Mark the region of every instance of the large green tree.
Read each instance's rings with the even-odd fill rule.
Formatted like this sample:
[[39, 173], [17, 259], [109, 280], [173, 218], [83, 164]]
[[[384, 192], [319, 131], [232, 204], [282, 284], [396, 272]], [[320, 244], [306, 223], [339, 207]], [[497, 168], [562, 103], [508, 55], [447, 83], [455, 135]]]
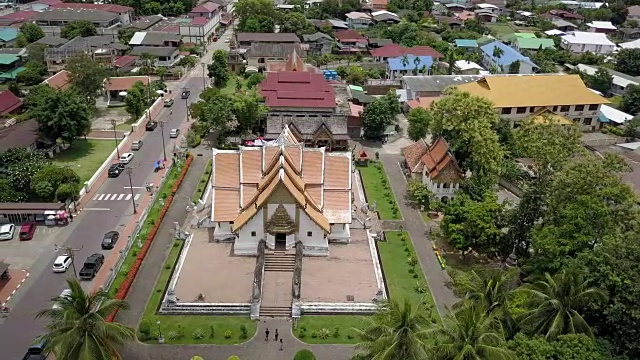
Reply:
[[541, 335], [548, 339], [553, 339], [560, 335], [581, 333], [593, 338], [593, 333], [590, 327], [584, 319], [581, 312], [593, 302], [603, 302], [607, 300], [606, 292], [599, 288], [592, 287], [590, 282], [586, 280], [582, 271], [573, 269], [571, 270], [563, 270], [553, 276], [545, 272], [544, 279], [521, 287], [515, 291], [521, 292], [527, 296], [528, 300], [525, 306], [528, 310], [518, 317], [519, 324], [524, 332], [533, 335]]
[[69, 59], [67, 62], [66, 70], [69, 71], [69, 80], [71, 84], [77, 91], [79, 93], [83, 95], [87, 101], [93, 104], [99, 91], [103, 88], [103, 82], [106, 77], [109, 76], [109, 70], [105, 67], [103, 63], [94, 60], [89, 56], [85, 54], [79, 54]]
[[433, 326], [430, 315], [423, 308], [412, 306], [408, 299], [405, 299], [402, 306], [395, 301], [391, 301], [381, 307], [375, 315], [366, 319], [367, 323], [363, 330], [357, 329], [356, 330], [362, 341], [356, 345], [356, 353], [351, 360], [422, 360], [428, 358], [425, 330]]
[[307, 34], [311, 34], [317, 31], [316, 30], [315, 26], [306, 18], [304, 14], [297, 12], [288, 12], [281, 16], [280, 23], [280, 32], [287, 33], [294, 33], [300, 36]]
[[425, 138], [428, 132], [430, 120], [430, 113], [426, 109], [419, 107], [417, 108], [411, 109], [407, 117], [409, 125], [408, 130], [408, 135], [411, 140], [416, 141]]
[[622, 96], [622, 100], [620, 104], [620, 110], [621, 110], [632, 115], [636, 115], [640, 114], [640, 85], [629, 84], [626, 88]]
[[472, 178], [485, 190], [489, 190], [496, 182], [501, 169], [504, 153], [496, 133], [492, 128], [498, 123], [499, 118], [490, 100], [449, 87], [444, 93], [446, 96], [432, 104], [430, 108], [430, 133], [436, 136], [442, 136], [447, 140], [456, 158], [460, 163], [463, 171], [471, 170]]
[[640, 76], [640, 49], [635, 48], [627, 49], [622, 48], [615, 56], [616, 60], [615, 66], [615, 70], [626, 74], [632, 76]]
[[212, 63], [208, 65], [208, 77], [212, 79], [216, 87], [224, 87], [229, 79], [229, 71], [227, 65], [228, 53], [223, 50], [215, 50], [212, 56]]
[[610, 359], [609, 355], [601, 349], [595, 341], [584, 334], [573, 334], [561, 335], [551, 341], [541, 336], [529, 337], [523, 334], [518, 334], [514, 339], [508, 342], [507, 347], [516, 353], [516, 360], [546, 360], [550, 359], [559, 360], [605, 360]]
[[205, 127], [205, 133], [212, 132], [219, 132], [228, 130], [229, 123], [234, 118], [234, 99], [232, 95], [220, 94], [218, 90], [211, 88], [201, 94], [203, 100], [192, 104], [190, 108], [192, 116], [200, 121]]
[[396, 116], [400, 111], [400, 105], [397, 97], [394, 92], [390, 92], [385, 95], [376, 99], [364, 109], [362, 115], [364, 135], [367, 139], [378, 140], [382, 138], [387, 127], [396, 123]]
[[[237, 32], [273, 32], [273, 28], [280, 15], [276, 10], [272, 2], [268, 0], [239, 0], [234, 6], [234, 13], [238, 19]], [[257, 30], [266, 30], [264, 31], [255, 31]], [[267, 27], [266, 23], [270, 23]], [[262, 27], [258, 25], [262, 23]], [[266, 31], [271, 27], [270, 31]]]
[[128, 304], [123, 300], [117, 300], [111, 299], [106, 291], [101, 290], [90, 293], [85, 292], [77, 279], [67, 279], [67, 284], [72, 293], [67, 296], [51, 299], [60, 306], [56, 308], [49, 308], [39, 311], [36, 317], [50, 320], [46, 327], [47, 333], [38, 339], [47, 341], [46, 350], [52, 351], [57, 359], [98, 360], [105, 360], [122, 359], [118, 352], [119, 347], [125, 343], [136, 339], [135, 331], [127, 326], [113, 322], [108, 322], [104, 319], [114, 311], [128, 309]]
[[97, 31], [95, 26], [92, 22], [85, 20], [80, 20], [71, 22], [66, 25], [61, 29], [60, 36], [66, 39], [72, 39], [76, 37], [85, 37], [97, 35]]
[[124, 100], [126, 105], [125, 107], [126, 111], [130, 114], [132, 118], [137, 119], [141, 117], [147, 107], [148, 103], [147, 97], [148, 93], [147, 88], [140, 80], [133, 85], [131, 89], [127, 90], [127, 94]]
[[[66, 167], [61, 167], [53, 165], [49, 165], [41, 168], [31, 179], [31, 188], [39, 197], [42, 201], [51, 202], [56, 198], [56, 194], [61, 185], [66, 184], [75, 184], [75, 187], [79, 187], [80, 182], [80, 178], [73, 169]], [[67, 199], [66, 198], [57, 200], [63, 201]]]
[[234, 94], [233, 105], [234, 103], [233, 112], [238, 123], [237, 133], [251, 132], [258, 123], [259, 119], [265, 115], [267, 111], [267, 108], [261, 104], [261, 98], [257, 92], [254, 90], [243, 93]]
[[31, 191], [31, 179], [43, 168], [50, 164], [50, 160], [40, 153], [28, 151], [21, 148], [12, 148], [0, 154], [0, 168], [4, 170], [2, 176], [2, 182], [0, 182], [0, 189], [5, 188], [5, 192], [0, 190], [0, 197], [8, 200], [15, 199], [7, 202], [23, 202], [32, 199], [38, 199], [36, 195]]
[[588, 87], [598, 91], [605, 95], [608, 95], [613, 85], [613, 77], [608, 70], [602, 67], [599, 67], [593, 75], [583, 74], [582, 76]]
[[19, 29], [20, 34], [24, 36], [28, 45], [44, 37], [45, 35], [43, 31], [39, 26], [34, 23], [26, 22], [21, 25]]

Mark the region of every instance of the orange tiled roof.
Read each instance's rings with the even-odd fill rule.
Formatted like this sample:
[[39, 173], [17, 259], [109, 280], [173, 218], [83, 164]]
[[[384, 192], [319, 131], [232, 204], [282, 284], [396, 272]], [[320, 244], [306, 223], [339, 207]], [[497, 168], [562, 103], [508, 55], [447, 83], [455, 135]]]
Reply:
[[424, 140], [419, 140], [413, 144], [401, 149], [401, 152], [409, 169], [413, 172], [422, 172], [422, 164], [420, 160], [423, 155], [428, 151], [428, 146]]
[[449, 145], [443, 137], [440, 137], [431, 145], [426, 153], [419, 159], [426, 169], [430, 178], [435, 178], [449, 163], [453, 163], [460, 176], [461, 172], [456, 162], [449, 150]]

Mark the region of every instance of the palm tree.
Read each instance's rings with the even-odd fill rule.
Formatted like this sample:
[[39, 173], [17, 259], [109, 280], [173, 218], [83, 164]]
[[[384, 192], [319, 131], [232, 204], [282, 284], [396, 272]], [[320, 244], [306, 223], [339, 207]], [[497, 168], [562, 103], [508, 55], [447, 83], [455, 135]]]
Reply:
[[60, 307], [42, 310], [37, 314], [35, 318], [48, 318], [52, 321], [46, 326], [48, 333], [38, 339], [47, 341], [46, 350], [52, 352], [57, 359], [92, 360], [106, 360], [121, 359], [116, 349], [127, 341], [134, 340], [136, 336], [134, 330], [121, 324], [106, 322], [105, 318], [114, 311], [128, 309], [127, 301], [111, 299], [106, 291], [100, 290], [96, 292], [85, 293], [77, 279], [67, 279], [68, 288], [72, 291], [69, 295], [52, 299]]
[[418, 75], [419, 74], [419, 70], [421, 62], [421, 61], [420, 57], [416, 56], [415, 56], [413, 60], [414, 66], [415, 66], [414, 75]]
[[480, 308], [473, 306], [467, 306], [447, 316], [444, 320], [444, 324], [436, 329], [428, 331], [436, 343], [430, 349], [437, 360], [506, 360], [515, 359], [515, 354], [504, 347], [505, 340], [501, 329], [500, 322], [492, 315], [488, 315]]
[[409, 64], [409, 58], [407, 54], [404, 54], [401, 59], [401, 63], [403, 66], [403, 68], [406, 68]]
[[406, 298], [402, 307], [396, 301], [391, 301], [384, 305], [369, 321], [369, 325], [363, 330], [355, 329], [363, 341], [356, 345], [356, 355], [351, 359], [356, 360], [394, 360], [398, 359], [409, 360], [421, 360], [427, 358], [425, 331], [433, 325], [430, 314], [420, 307], [413, 308], [410, 301]]
[[546, 338], [554, 338], [559, 335], [581, 333], [585, 334], [593, 338], [593, 334], [591, 329], [579, 312], [593, 301], [607, 301], [607, 296], [603, 290], [591, 287], [588, 281], [584, 279], [582, 272], [574, 270], [570, 271], [564, 270], [552, 277], [546, 272], [544, 279], [528, 286], [524, 286], [517, 290], [523, 292], [531, 299], [526, 305], [530, 309], [518, 318], [521, 327], [526, 331], [532, 334], [542, 335]]
[[504, 54], [504, 50], [496, 46], [493, 49], [492, 56], [498, 59], [500, 59]]

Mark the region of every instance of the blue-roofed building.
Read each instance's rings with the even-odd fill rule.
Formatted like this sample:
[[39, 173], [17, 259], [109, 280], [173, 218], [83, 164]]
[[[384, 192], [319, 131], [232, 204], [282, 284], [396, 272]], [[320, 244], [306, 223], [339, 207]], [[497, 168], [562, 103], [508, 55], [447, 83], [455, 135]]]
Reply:
[[476, 40], [468, 39], [455, 39], [454, 42], [456, 48], [460, 48], [465, 50], [468, 52], [474, 52], [478, 50], [479, 45], [477, 41]]
[[6, 27], [1, 27], [0, 30], [0, 46], [5, 47], [14, 43], [18, 35], [18, 28]]
[[426, 75], [430, 73], [431, 66], [433, 65], [433, 58], [430, 56], [420, 56], [408, 55], [406, 56], [387, 58], [387, 77], [391, 80], [399, 79], [404, 75], [413, 75], [424, 74]]
[[483, 57], [482, 62], [485, 67], [493, 72], [497, 69], [501, 73], [509, 73], [510, 67], [511, 64], [517, 61], [520, 63], [518, 74], [534, 74], [539, 68], [531, 59], [521, 54], [516, 50], [499, 41], [495, 41], [479, 47]]

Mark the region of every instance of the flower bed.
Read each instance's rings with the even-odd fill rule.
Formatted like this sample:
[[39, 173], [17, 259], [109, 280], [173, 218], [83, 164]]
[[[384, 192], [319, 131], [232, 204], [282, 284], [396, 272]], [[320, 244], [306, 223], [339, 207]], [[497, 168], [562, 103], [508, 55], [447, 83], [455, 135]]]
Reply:
[[[153, 225], [144, 243], [131, 267], [128, 271], [125, 278], [118, 288], [115, 298], [120, 300], [125, 299], [148, 251], [157, 233], [168, 210], [172, 203], [174, 197], [186, 175], [187, 172], [193, 160], [193, 156], [189, 156], [186, 161], [177, 180], [173, 184], [171, 194], [167, 197], [161, 210], [156, 219], [148, 217], [146, 222], [149, 221], [153, 221]], [[118, 312], [114, 312], [107, 316], [107, 321], [113, 321]]]

